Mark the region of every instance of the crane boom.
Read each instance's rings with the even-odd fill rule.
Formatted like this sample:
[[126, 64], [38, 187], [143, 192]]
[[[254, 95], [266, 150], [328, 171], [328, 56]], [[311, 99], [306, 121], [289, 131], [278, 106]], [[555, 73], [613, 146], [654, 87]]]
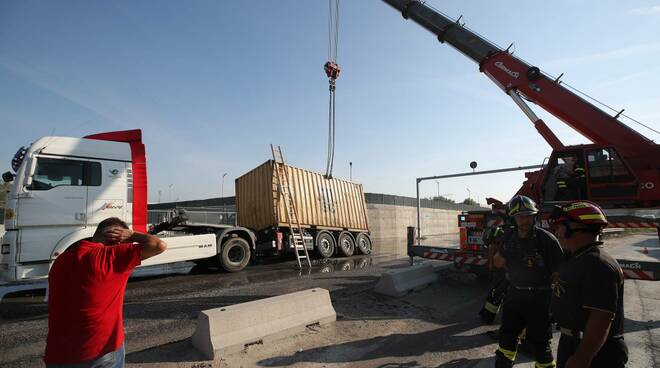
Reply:
[[658, 145], [566, 88], [557, 80], [552, 79], [545, 75], [535, 66], [531, 66], [490, 42], [474, 32], [417, 0], [382, 0], [386, 3], [401, 12], [404, 18], [412, 20], [437, 36], [440, 41], [449, 44], [478, 64], [480, 69], [521, 107], [534, 123], [541, 134], [555, 150], [561, 147], [561, 143], [541, 119], [534, 120], [520, 103], [525, 101], [515, 99], [512, 92], [542, 107], [594, 143], [607, 146], [615, 146], [621, 155], [631, 166], [648, 168], [660, 166], [660, 151]]

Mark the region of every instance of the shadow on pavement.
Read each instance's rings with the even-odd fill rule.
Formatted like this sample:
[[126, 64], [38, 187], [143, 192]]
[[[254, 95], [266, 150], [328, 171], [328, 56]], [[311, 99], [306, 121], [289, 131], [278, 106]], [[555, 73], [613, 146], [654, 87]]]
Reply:
[[650, 331], [656, 329], [660, 327], [660, 321], [656, 320], [646, 321], [638, 321], [627, 318], [624, 318], [624, 333], [630, 333], [640, 331]]
[[190, 338], [182, 340], [148, 349], [132, 353], [126, 355], [126, 363], [171, 363], [184, 362], [188, 363], [197, 362], [203, 362], [207, 359], [193, 347]]
[[259, 361], [258, 365], [267, 367], [286, 366], [304, 362], [311, 362], [331, 364], [336, 363], [346, 363], [391, 357], [400, 357], [419, 356], [428, 353], [436, 353], [465, 350], [493, 343], [490, 339], [483, 335], [463, 336], [459, 334], [479, 327], [479, 322], [467, 322], [463, 323], [457, 323], [433, 330], [420, 333], [402, 334], [393, 334], [315, 348], [296, 353], [290, 356], [281, 356]]

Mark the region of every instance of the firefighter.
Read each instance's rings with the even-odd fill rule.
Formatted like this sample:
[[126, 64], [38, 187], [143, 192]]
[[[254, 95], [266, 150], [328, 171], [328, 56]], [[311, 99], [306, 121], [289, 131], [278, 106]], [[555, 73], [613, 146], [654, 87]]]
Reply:
[[576, 186], [577, 197], [574, 199], [582, 199], [586, 198], [586, 177], [584, 168], [576, 164], [573, 170], [573, 179]]
[[495, 252], [499, 249], [504, 231], [503, 226], [494, 226], [484, 232], [483, 239], [484, 244], [488, 247], [488, 255], [489, 265], [492, 275], [492, 286], [487, 296], [483, 306], [479, 313], [483, 323], [488, 324], [492, 324], [500, 308], [501, 303], [509, 285], [504, 269], [497, 268], [493, 266], [493, 259]]
[[569, 156], [562, 159], [566, 162], [558, 166], [555, 173], [556, 179], [556, 193], [555, 200], [561, 201], [576, 200], [584, 198], [586, 186], [586, 178], [584, 168], [577, 164], [575, 156]]
[[598, 241], [601, 231], [608, 223], [601, 208], [589, 201], [578, 201], [556, 208], [551, 218], [554, 230], [568, 258], [561, 266], [558, 279], [553, 284], [553, 293], [551, 305], [552, 313], [560, 328], [561, 334], [557, 355], [558, 367], [604, 367], [613, 368], [624, 367], [628, 358], [628, 350], [623, 337], [623, 297], [624, 293], [623, 274], [619, 264], [601, 248], [602, 242]]
[[499, 332], [499, 346], [496, 352], [495, 367], [512, 367], [515, 361], [519, 336], [526, 328], [526, 339], [536, 362], [536, 368], [556, 367], [550, 346], [551, 334], [551, 326], [549, 310], [551, 293], [551, 284], [553, 276], [558, 270], [563, 254], [558, 241], [552, 234], [535, 225], [535, 221], [538, 209], [534, 201], [525, 196], [517, 195], [508, 202], [508, 216], [513, 218], [516, 226], [514, 231], [508, 232], [503, 236], [501, 249], [494, 256], [495, 267], [505, 268], [510, 285], [504, 300], [502, 322]]

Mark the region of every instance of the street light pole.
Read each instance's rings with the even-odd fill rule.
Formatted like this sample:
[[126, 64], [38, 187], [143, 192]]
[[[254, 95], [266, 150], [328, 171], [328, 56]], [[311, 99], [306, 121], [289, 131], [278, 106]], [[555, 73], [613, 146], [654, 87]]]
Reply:
[[169, 195], [168, 199], [170, 203], [172, 200], [172, 190], [173, 184], [169, 184]]
[[352, 181], [352, 162], [349, 162], [350, 172], [350, 181]]
[[471, 199], [471, 192], [469, 188], [466, 188], [466, 189], [468, 192], [468, 199]]
[[224, 196], [224, 179], [227, 174], [226, 172], [222, 175], [221, 190], [221, 198], [225, 197]]
[[435, 181], [437, 185], [437, 198], [439, 201], [440, 197], [440, 184], [439, 180], [435, 180]]

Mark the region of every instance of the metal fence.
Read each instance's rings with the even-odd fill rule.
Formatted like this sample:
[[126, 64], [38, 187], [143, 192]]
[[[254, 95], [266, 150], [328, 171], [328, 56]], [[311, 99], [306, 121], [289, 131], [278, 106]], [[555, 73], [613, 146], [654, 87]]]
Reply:
[[[186, 209], [186, 214], [188, 217], [188, 222], [193, 223], [218, 224], [231, 225], [236, 225], [236, 211], [223, 211], [210, 209], [202, 210], [190, 210]], [[171, 220], [172, 216], [176, 216], [176, 212], [169, 210], [148, 210], [148, 224], [157, 224], [162, 222]]]

